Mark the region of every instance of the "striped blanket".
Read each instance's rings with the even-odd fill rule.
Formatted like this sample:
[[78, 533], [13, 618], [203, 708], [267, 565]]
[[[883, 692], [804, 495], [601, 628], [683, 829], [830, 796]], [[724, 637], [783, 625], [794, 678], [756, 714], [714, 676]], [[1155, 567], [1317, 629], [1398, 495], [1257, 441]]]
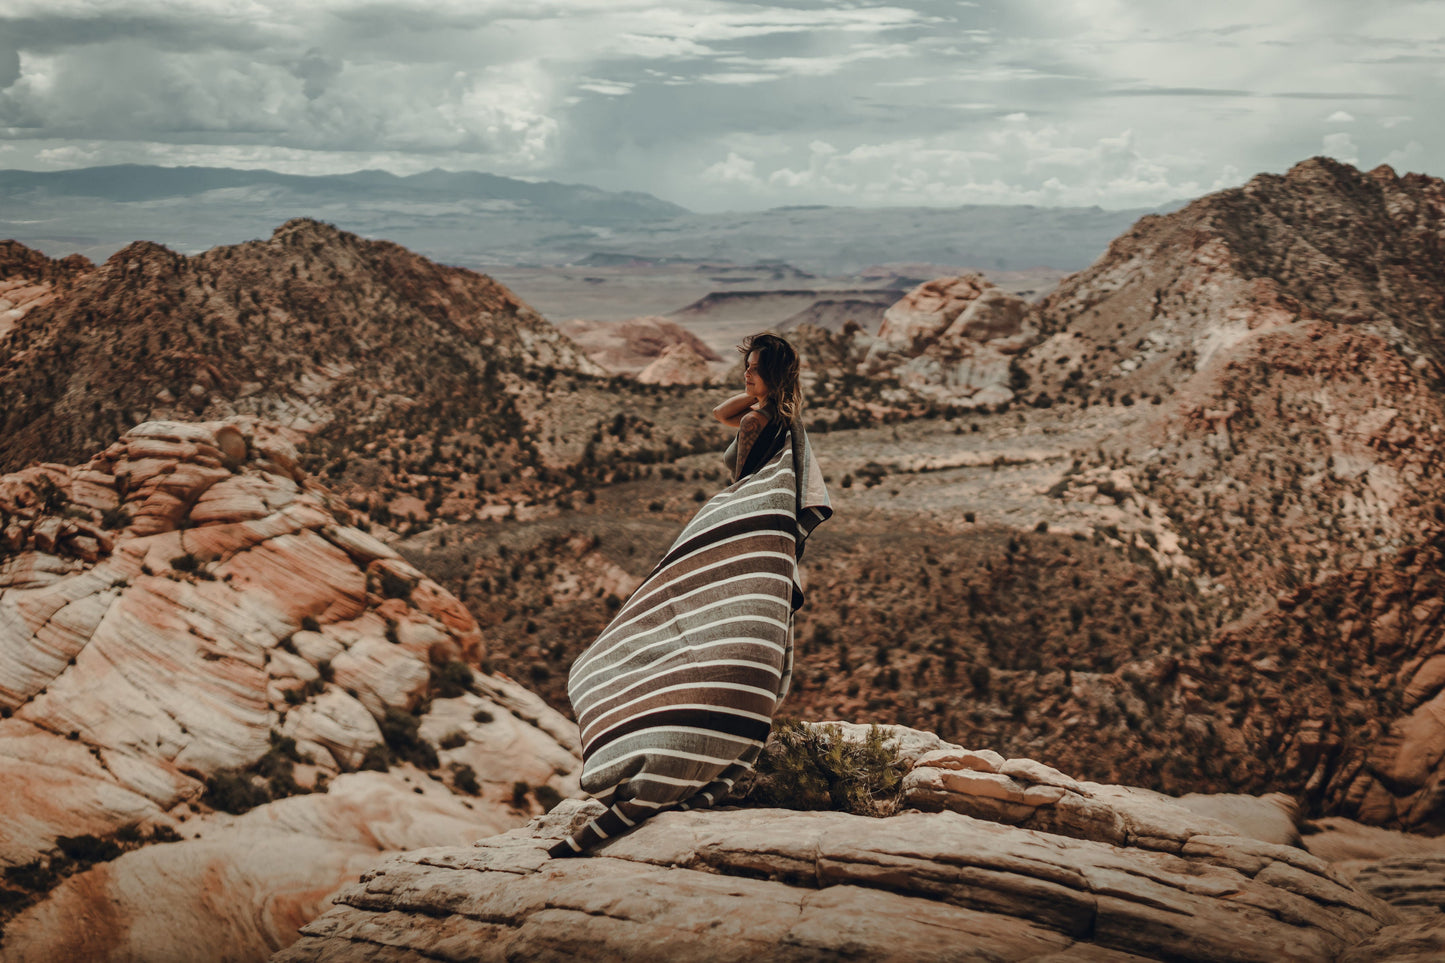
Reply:
[[793, 614], [803, 602], [797, 564], [805, 537], [832, 514], [827, 494], [802, 428], [794, 423], [778, 451], [761, 469], [736, 481], [705, 504], [595, 642], [573, 663], [567, 690], [578, 720], [584, 757], [581, 786], [609, 808], [550, 851], [553, 856], [573, 856], [662, 810], [712, 805], [757, 759], [791, 679]]

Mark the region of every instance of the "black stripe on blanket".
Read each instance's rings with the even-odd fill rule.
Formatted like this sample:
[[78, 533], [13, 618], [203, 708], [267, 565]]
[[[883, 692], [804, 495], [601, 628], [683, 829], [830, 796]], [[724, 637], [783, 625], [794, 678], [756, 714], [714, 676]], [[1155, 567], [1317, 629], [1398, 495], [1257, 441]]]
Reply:
[[757, 759], [791, 679], [793, 613], [803, 601], [796, 564], [803, 536], [832, 513], [804, 433], [794, 424], [784, 444], [764, 466], [707, 501], [601, 635], [572, 666], [567, 689], [579, 723], [583, 752], [582, 787], [609, 809], [551, 850], [553, 856], [575, 855], [626, 830], [660, 810], [713, 804]]

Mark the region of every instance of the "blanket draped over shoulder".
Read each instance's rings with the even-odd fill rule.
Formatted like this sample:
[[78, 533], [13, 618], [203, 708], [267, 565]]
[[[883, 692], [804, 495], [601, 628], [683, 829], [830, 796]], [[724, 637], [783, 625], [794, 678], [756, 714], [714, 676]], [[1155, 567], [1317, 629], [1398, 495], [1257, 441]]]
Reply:
[[797, 565], [806, 536], [833, 512], [804, 431], [795, 423], [777, 440], [776, 451], [758, 470], [739, 479], [704, 504], [659, 563], [570, 670], [568, 693], [579, 723], [584, 763], [580, 785], [609, 809], [550, 850], [553, 856], [575, 855], [662, 810], [712, 805], [754, 764], [769, 733], [774, 713], [789, 689], [793, 657], [793, 615], [803, 601]]

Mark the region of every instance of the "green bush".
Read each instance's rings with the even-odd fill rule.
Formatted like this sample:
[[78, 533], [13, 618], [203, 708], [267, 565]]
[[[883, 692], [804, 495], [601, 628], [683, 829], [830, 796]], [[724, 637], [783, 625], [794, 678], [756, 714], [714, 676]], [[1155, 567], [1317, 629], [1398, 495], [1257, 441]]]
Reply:
[[23, 864], [5, 867], [3, 873], [7, 882], [34, 891], [48, 891], [58, 882], [58, 875], [48, 866], [42, 866], [39, 859]]
[[801, 810], [833, 810], [869, 816], [889, 816], [897, 810], [902, 793], [902, 778], [907, 766], [886, 746], [881, 729], [873, 726], [862, 743], [846, 741], [837, 726], [808, 725], [793, 719], [778, 721], [752, 773], [741, 779], [735, 791], [743, 796], [743, 805]]
[[393, 759], [409, 761], [423, 770], [435, 770], [439, 764], [435, 749], [418, 735], [419, 719], [406, 712], [389, 706], [380, 724], [381, 732]]
[[461, 661], [452, 661], [443, 666], [439, 671], [435, 671], [432, 679], [435, 695], [440, 698], [456, 698], [471, 690], [474, 683], [474, 675], [472, 669]]
[[396, 598], [406, 600], [410, 598], [414, 589], [414, 584], [404, 577], [389, 571], [382, 571], [380, 579], [381, 595], [386, 598]]
[[91, 863], [106, 862], [115, 859], [123, 852], [118, 844], [112, 840], [87, 834], [73, 837], [63, 836], [57, 838], [56, 844], [66, 858], [75, 862]]
[[480, 795], [481, 788], [477, 780], [475, 771], [471, 766], [464, 764], [452, 764], [452, 784], [455, 789], [473, 796]]
[[533, 789], [532, 794], [544, 811], [551, 812], [563, 799], [562, 794], [548, 784], [542, 784]]
[[234, 814], [240, 814], [271, 801], [271, 795], [265, 787], [254, 782], [246, 772], [233, 770], [221, 770], [207, 779], [202, 801], [214, 809]]
[[358, 767], [361, 771], [376, 771], [385, 772], [389, 771], [390, 754], [386, 746], [379, 744], [368, 747]]

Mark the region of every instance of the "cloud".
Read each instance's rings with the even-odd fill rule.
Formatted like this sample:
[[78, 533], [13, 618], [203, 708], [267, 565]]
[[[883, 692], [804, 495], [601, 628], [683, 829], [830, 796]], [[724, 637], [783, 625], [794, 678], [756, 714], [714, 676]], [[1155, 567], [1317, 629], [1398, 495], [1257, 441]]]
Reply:
[[582, 82], [576, 86], [580, 89], [608, 96], [622, 96], [630, 93], [635, 85], [631, 83], [589, 78], [583, 78]]
[[21, 76], [21, 63], [18, 49], [12, 45], [0, 43], [0, 89], [6, 88], [13, 84]]
[[704, 179], [722, 184], [733, 184], [754, 186], [759, 183], [756, 173], [756, 163], [730, 151], [726, 159], [706, 168], [702, 173]]
[[340, 76], [343, 66], [338, 60], [325, 56], [319, 48], [311, 47], [303, 57], [292, 66], [292, 73], [303, 82], [302, 93], [309, 100], [314, 100], [324, 94], [331, 83]]
[[[1085, 142], [1072, 132], [1047, 124], [1029, 124], [1026, 118], [1007, 120], [975, 146], [945, 136], [863, 144], [844, 151], [823, 140], [808, 144], [806, 163], [762, 170], [756, 160], [734, 151], [704, 172], [709, 179], [776, 197], [780, 203], [814, 203], [826, 197], [852, 204], [958, 205], [980, 203], [1063, 204], [1132, 207], [1192, 196], [1202, 188], [1197, 180], [1172, 180], [1168, 158], [1141, 155], [1131, 131]], [[1237, 170], [1219, 172], [1232, 184], [1238, 182]]]
[[[942, 0], [841, 4], [815, 0], [469, 0], [127, 0], [5, 0], [0, 18], [0, 131], [8, 164], [48, 167], [110, 162], [225, 163], [317, 172], [376, 166], [402, 173], [439, 165], [644, 190], [702, 210], [812, 203], [1076, 203], [1127, 206], [1161, 203], [1287, 166], [1320, 150], [1371, 164], [1396, 155], [1422, 171], [1445, 169], [1445, 128], [1420, 121], [1445, 110], [1438, 68], [1445, 5], [1412, 1], [1363, 7], [1343, 0], [1222, 0], [1185, 7], [1120, 0], [1016, 0], [1008, 4], [963, 4]], [[1321, 119], [1351, 132], [1321, 140]]]

